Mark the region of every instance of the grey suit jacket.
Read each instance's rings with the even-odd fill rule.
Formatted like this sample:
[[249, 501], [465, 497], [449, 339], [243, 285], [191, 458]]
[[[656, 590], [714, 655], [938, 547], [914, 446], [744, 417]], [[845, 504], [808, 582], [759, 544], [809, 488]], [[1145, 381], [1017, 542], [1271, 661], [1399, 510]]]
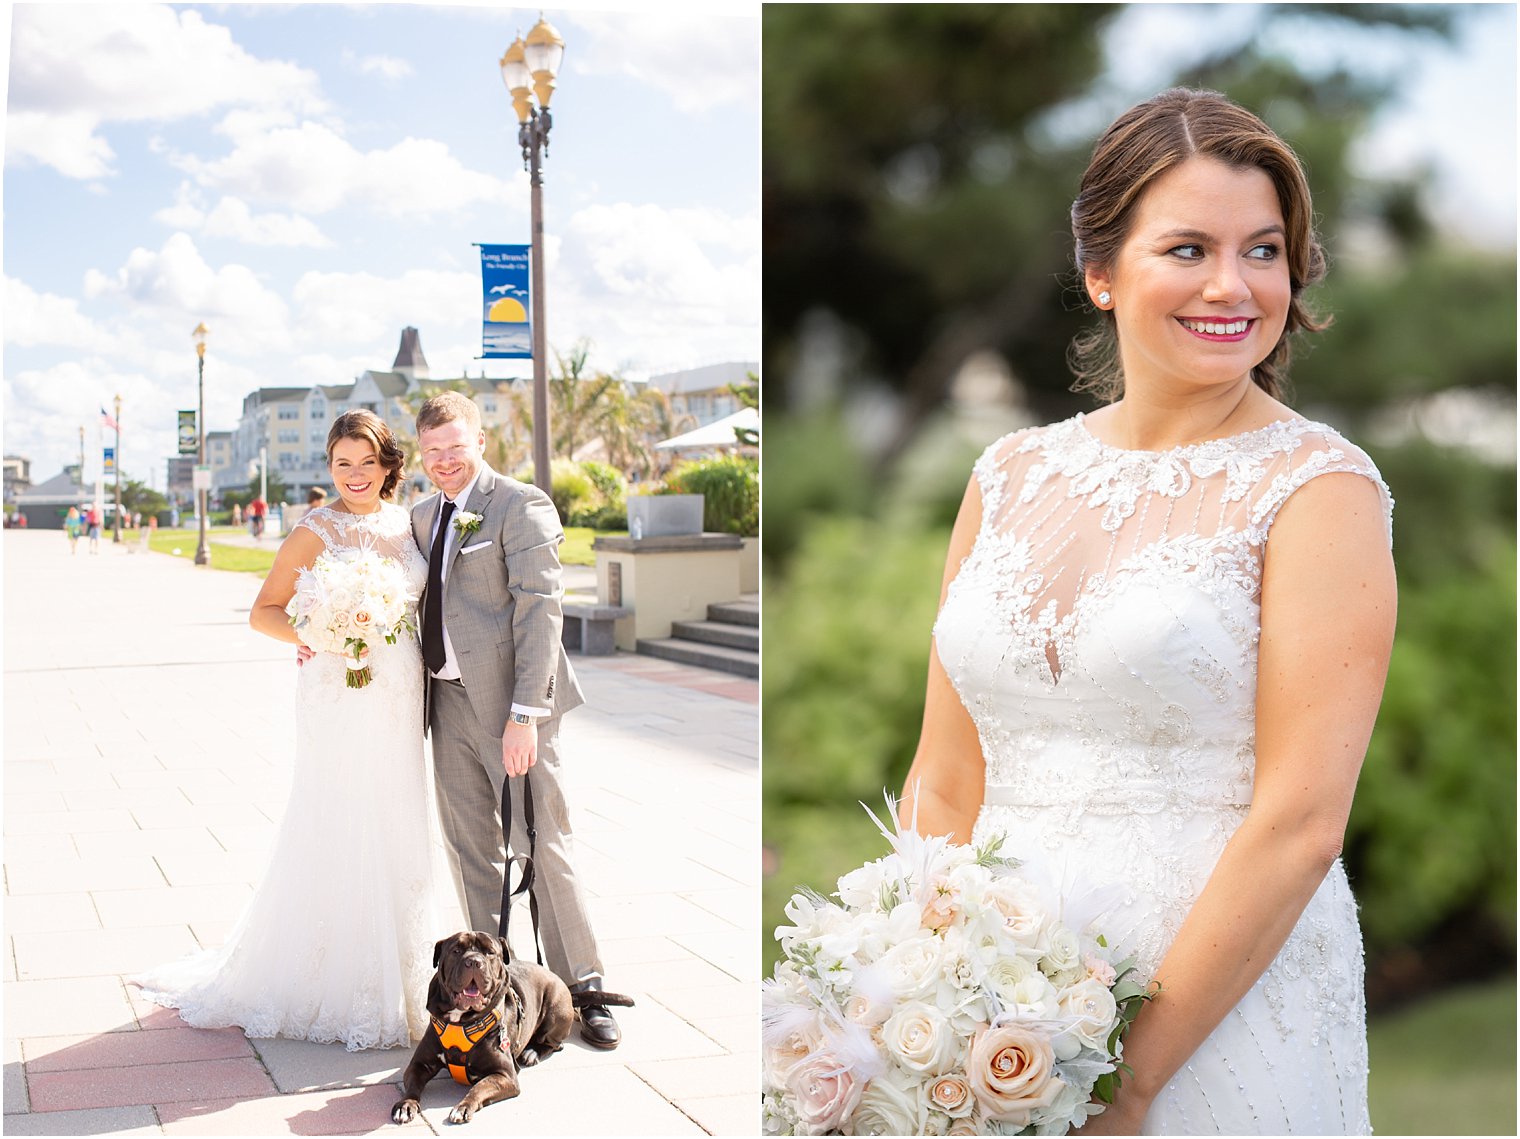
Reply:
[[[464, 509], [483, 517], [479, 528], [464, 538], [455, 535], [445, 578], [443, 608], [444, 620], [470, 703], [482, 728], [493, 735], [502, 735], [512, 704], [549, 708], [556, 716], [585, 702], [561, 643], [563, 584], [557, 549], [565, 536], [556, 511], [546, 492], [483, 467]], [[413, 533], [425, 558], [430, 550], [433, 526], [444, 499], [436, 493], [412, 508]]]

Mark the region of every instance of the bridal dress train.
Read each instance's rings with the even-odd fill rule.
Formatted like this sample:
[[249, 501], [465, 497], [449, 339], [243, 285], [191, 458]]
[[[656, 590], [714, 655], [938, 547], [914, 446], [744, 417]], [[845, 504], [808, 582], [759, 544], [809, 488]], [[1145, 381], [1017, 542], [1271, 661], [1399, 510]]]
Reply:
[[[134, 977], [148, 1000], [179, 1009], [183, 1021], [199, 1027], [241, 1026], [250, 1037], [287, 1037], [345, 1044], [351, 1050], [409, 1045], [428, 1025], [424, 1004], [438, 930], [434, 891], [442, 856], [436, 845], [422, 734], [422, 664], [414, 636], [403, 633], [395, 644], [371, 644], [372, 682], [359, 690], [346, 687], [344, 661], [333, 653], [318, 653], [297, 671], [296, 747], [290, 795], [264, 877], [224, 944]], [[358, 516], [330, 507], [315, 509], [298, 523], [321, 536], [328, 552], [363, 546], [400, 562], [420, 592], [427, 566], [413, 543], [408, 511], [384, 503], [376, 514]]]
[[[1391, 499], [1370, 458], [1324, 425], [1292, 419], [1237, 436], [1161, 452], [1129, 451], [1099, 442], [1080, 417], [1011, 435], [990, 446], [974, 467], [984, 509], [980, 531], [949, 589], [934, 630], [939, 657], [978, 729], [986, 764], [986, 792], [974, 838], [1006, 832], [1006, 852], [1041, 866], [1069, 891], [1106, 890], [1115, 897], [1101, 924], [1111, 944], [1136, 957], [1142, 974], [1153, 974], [1251, 802], [1254, 764], [1254, 707], [1263, 555], [1274, 518], [1292, 493], [1317, 476], [1348, 471], [1378, 485], [1391, 531]], [[1368, 1134], [1362, 944], [1354, 900], [1338, 859], [1272, 964], [1167, 1085], [1145, 1118], [1144, 1134]]]

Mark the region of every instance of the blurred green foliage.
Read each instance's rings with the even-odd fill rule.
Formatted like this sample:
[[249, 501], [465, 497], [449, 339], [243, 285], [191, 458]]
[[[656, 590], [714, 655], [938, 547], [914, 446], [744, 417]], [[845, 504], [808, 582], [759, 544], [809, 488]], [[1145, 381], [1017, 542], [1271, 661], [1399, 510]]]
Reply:
[[730, 454], [716, 457], [685, 462], [678, 465], [665, 475], [662, 493], [704, 495], [704, 530], [753, 537], [759, 534], [759, 491], [758, 460], [751, 457]]
[[[948, 399], [955, 377], [972, 354], [991, 351], [1010, 365], [1030, 420], [1044, 423], [1092, 406], [1069, 392], [1066, 346], [1086, 322], [1072, 294], [1068, 208], [1097, 131], [1119, 110], [1101, 46], [1118, 5], [768, 5], [764, 12], [764, 346], [766, 374], [764, 773], [766, 962], [776, 959], [769, 933], [796, 884], [829, 890], [839, 874], [882, 852], [881, 840], [859, 806], [899, 789], [917, 742], [932, 629], [950, 526], [975, 455], [1008, 427]], [[1453, 388], [1513, 417], [1516, 301], [1514, 250], [1475, 250], [1440, 234], [1428, 217], [1424, 174], [1376, 180], [1355, 174], [1347, 156], [1393, 93], [1392, 82], [1270, 53], [1249, 29], [1174, 81], [1218, 88], [1263, 115], [1306, 160], [1332, 273], [1310, 301], [1336, 318], [1330, 330], [1296, 346], [1290, 385], [1297, 407], [1365, 442], [1393, 491], [1401, 615], [1387, 689], [1348, 831], [1345, 859], [1363, 908], [1371, 974], [1401, 958], [1403, 992], [1453, 976], [1436, 945], [1487, 946], [1463, 965], [1465, 977], [1512, 961], [1515, 912], [1515, 468], [1419, 441], [1373, 445], [1402, 403]], [[1447, 35], [1461, 5], [1257, 5], [1256, 32], [1280, 20], [1316, 38], [1374, 28], [1384, 47]], [[1211, 6], [1197, 6], [1183, 19], [1209, 19]], [[1422, 951], [1436, 964], [1410, 969]]]

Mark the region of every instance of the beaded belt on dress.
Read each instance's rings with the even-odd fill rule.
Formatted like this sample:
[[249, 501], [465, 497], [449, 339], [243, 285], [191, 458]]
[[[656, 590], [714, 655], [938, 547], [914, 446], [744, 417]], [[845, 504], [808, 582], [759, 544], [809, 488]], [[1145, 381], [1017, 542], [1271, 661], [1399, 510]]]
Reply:
[[1076, 809], [1082, 812], [1099, 815], [1148, 814], [1170, 810], [1244, 810], [1250, 807], [1250, 797], [1222, 796], [1217, 789], [1193, 788], [1142, 783], [1126, 783], [1065, 795], [1037, 794], [1015, 785], [989, 784], [985, 788], [984, 806], [1038, 809]]

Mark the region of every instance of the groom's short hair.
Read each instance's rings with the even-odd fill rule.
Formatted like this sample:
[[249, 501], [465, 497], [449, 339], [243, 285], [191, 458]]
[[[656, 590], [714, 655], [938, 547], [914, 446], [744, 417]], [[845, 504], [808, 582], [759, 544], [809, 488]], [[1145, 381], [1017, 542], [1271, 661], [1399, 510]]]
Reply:
[[416, 419], [416, 431], [419, 438], [423, 432], [455, 420], [463, 420], [472, 431], [481, 431], [482, 425], [479, 408], [467, 395], [454, 391], [446, 391], [426, 399], [419, 410]]

